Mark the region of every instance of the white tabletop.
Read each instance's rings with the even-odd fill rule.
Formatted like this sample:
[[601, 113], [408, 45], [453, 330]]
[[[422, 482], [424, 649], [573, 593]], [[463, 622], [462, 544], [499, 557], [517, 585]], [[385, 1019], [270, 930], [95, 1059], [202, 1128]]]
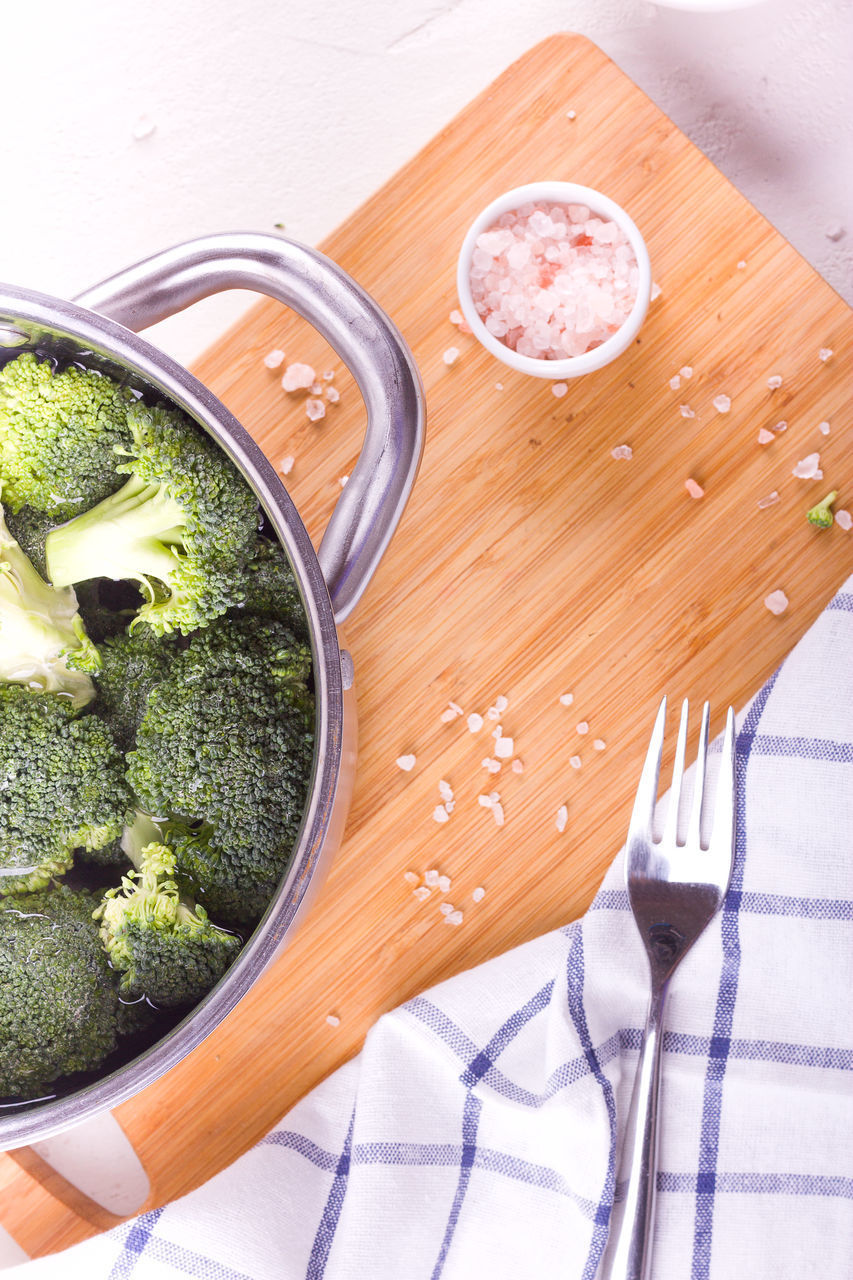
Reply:
[[[853, 124], [853, 7], [845, 0], [763, 0], [749, 8], [713, 13], [684, 12], [636, 0], [350, 0], [224, 3], [220, 0], [128, 0], [119, 6], [109, 0], [43, 1], [39, 5], [9, 4], [3, 18], [3, 175], [0, 226], [0, 279], [66, 297], [150, 253], [201, 234], [232, 229], [270, 230], [279, 222], [296, 238], [317, 244], [510, 62], [549, 33], [570, 29], [591, 37], [671, 116], [841, 294], [853, 303], [853, 166], [849, 162]], [[153, 339], [181, 361], [191, 361], [249, 301], [232, 295], [209, 301], [151, 331]]]

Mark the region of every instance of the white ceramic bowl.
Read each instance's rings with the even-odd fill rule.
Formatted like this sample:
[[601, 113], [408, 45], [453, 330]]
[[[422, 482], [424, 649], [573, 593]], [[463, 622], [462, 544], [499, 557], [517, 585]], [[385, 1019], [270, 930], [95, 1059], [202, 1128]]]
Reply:
[[[460, 308], [474, 335], [484, 347], [505, 364], [523, 373], [554, 380], [564, 380], [600, 369], [621, 354], [635, 339], [647, 312], [652, 284], [649, 254], [640, 232], [628, 214], [609, 197], [593, 189], [573, 183], [557, 181], [541, 181], [527, 184], [505, 192], [490, 203], [477, 217], [464, 238], [458, 259], [457, 286]], [[581, 355], [558, 360], [540, 359], [518, 354], [489, 332], [474, 305], [470, 285], [470, 265], [477, 238], [503, 214], [527, 203], [542, 201], [564, 204], [585, 204], [593, 212], [613, 221], [622, 229], [634, 251], [639, 269], [638, 295], [630, 315], [614, 335], [599, 346]]]

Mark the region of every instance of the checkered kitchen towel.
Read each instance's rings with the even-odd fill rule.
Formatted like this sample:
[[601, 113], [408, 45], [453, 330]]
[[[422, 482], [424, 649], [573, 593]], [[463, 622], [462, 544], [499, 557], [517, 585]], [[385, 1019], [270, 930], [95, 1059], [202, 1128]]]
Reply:
[[[621, 1136], [629, 1103], [647, 997], [644, 954], [628, 908], [620, 856], [584, 919], [438, 986], [377, 1022], [360, 1056], [311, 1093], [255, 1148], [201, 1189], [72, 1250], [8, 1272], [17, 1280], [155, 1280], [191, 1276], [239, 1280], [594, 1280], [606, 1239]], [[736, 867], [724, 908], [680, 967], [671, 994], [664, 1042], [661, 1155], [654, 1263], [658, 1279], [847, 1280], [853, 1273], [853, 577], [738, 720], [739, 807]]]

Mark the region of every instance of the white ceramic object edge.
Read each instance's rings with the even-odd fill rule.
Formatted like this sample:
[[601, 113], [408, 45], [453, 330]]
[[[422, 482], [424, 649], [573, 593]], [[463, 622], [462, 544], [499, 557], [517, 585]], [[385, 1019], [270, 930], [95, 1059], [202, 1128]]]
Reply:
[[[636, 225], [623, 208], [601, 192], [578, 184], [556, 180], [529, 183], [504, 192], [485, 207], [472, 224], [462, 243], [457, 266], [457, 288], [460, 308], [473, 334], [486, 349], [504, 363], [522, 373], [553, 380], [563, 380], [598, 370], [624, 352], [637, 336], [648, 309], [652, 284], [650, 258], [644, 241]], [[626, 235], [634, 251], [639, 269], [638, 295], [629, 317], [614, 335], [598, 347], [581, 355], [559, 360], [542, 360], [516, 353], [487, 330], [474, 305], [470, 287], [470, 263], [477, 238], [503, 214], [526, 203], [548, 201], [561, 204], [585, 204], [594, 212], [617, 223]]]

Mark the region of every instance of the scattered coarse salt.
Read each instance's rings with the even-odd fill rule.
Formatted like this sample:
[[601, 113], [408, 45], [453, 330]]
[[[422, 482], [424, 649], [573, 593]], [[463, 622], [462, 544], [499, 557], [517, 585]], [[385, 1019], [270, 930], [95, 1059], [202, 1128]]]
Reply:
[[336, 404], [340, 402], [340, 393], [338, 389], [333, 386], [327, 386], [325, 390], [326, 399], [329, 403]]
[[443, 915], [447, 915], [455, 910], [453, 904], [447, 902], [439, 903], [439, 912]]
[[478, 804], [482, 807], [487, 808], [491, 808], [494, 803], [490, 795], [480, 793], [482, 794], [478, 795]]
[[439, 781], [438, 786], [439, 793], [443, 801], [453, 800], [454, 794], [451, 785], [445, 780], [443, 779]]
[[573, 769], [578, 770], [582, 767], [582, 762], [580, 757], [576, 755], [569, 757], [569, 764]]
[[485, 889], [481, 886], [477, 886], [472, 892], [471, 896], [473, 901], [476, 903], [481, 901], [485, 895]]
[[561, 833], [565, 830], [568, 820], [568, 807], [564, 804], [558, 808], [556, 819], [556, 830]]
[[765, 605], [770, 612], [776, 615], [782, 614], [787, 609], [789, 602], [787, 597], [782, 590], [775, 590], [766, 597], [764, 601]]
[[509, 700], [503, 695], [499, 695], [495, 700], [493, 708], [489, 709], [496, 711], [500, 715], [509, 707]]
[[265, 367], [272, 370], [278, 368], [284, 362], [285, 356], [284, 350], [276, 349], [272, 349], [263, 359], [263, 363]]
[[774, 432], [765, 428], [760, 428], [757, 439], [759, 444], [765, 445], [773, 441], [775, 438]]
[[448, 814], [452, 813], [455, 807], [456, 803], [455, 799], [449, 799], [444, 802], [444, 806]]
[[322, 376], [323, 382], [332, 382], [335, 377], [335, 371], [332, 367], [323, 372]]
[[650, 296], [650, 301], [654, 301], [662, 294], [662, 289], [660, 285], [654, 282], [653, 282], [651, 287]]
[[685, 487], [690, 497], [694, 499], [700, 499], [704, 496], [705, 492], [704, 488], [697, 483], [694, 479], [688, 478], [685, 482]]
[[325, 1019], [327, 1024], [332, 1027], [338, 1027], [340, 1024], [340, 1019], [337, 1015], [329, 1014]]
[[490, 757], [482, 759], [481, 766], [486, 769], [489, 773], [494, 774], [501, 771], [502, 766], [500, 761]]
[[573, 704], [574, 696], [572, 693], [565, 693], [559, 696], [559, 700], [560, 704], [567, 707]]
[[505, 821], [504, 809], [500, 802], [496, 801], [491, 806], [493, 815], [496, 825], [503, 826]]
[[511, 759], [514, 749], [514, 743], [512, 738], [508, 736], [503, 736], [496, 741], [494, 751], [495, 757], [500, 760]]
[[576, 117], [576, 112], [573, 108], [566, 112], [566, 115], [569, 120], [574, 120]]
[[450, 311], [449, 322], [457, 326], [460, 325], [464, 322], [464, 317], [461, 311], [457, 309]]
[[842, 509], [835, 512], [835, 523], [845, 531], [850, 531], [853, 526], [853, 517], [847, 509]]
[[788, 424], [786, 420], [781, 420], [772, 426], [771, 430], [776, 433], [782, 433], [787, 430]]
[[284, 476], [289, 475], [293, 468], [295, 460], [292, 455], [287, 455], [282, 458], [279, 465], [279, 469]]
[[825, 363], [833, 356], [833, 350], [829, 348], [821, 348], [818, 354], [821, 361]]
[[444, 823], [448, 821], [450, 816], [445, 805], [439, 805], [434, 808], [432, 816], [437, 823]]
[[470, 283], [473, 302], [489, 333], [520, 355], [546, 360], [561, 360], [577, 356], [605, 342], [621, 328], [633, 310], [639, 284], [639, 269], [634, 251], [621, 226], [581, 204], [558, 204], [550, 202], [527, 203], [505, 213], [478, 237], [471, 258]]
[[581, 735], [586, 735], [589, 731], [589, 724], [585, 721], [580, 721], [576, 726], [576, 732]]
[[424, 876], [424, 883], [431, 888], [438, 886], [440, 875], [439, 871], [434, 868], [427, 871]]
[[724, 394], [717, 395], [712, 402], [714, 408], [720, 413], [728, 413], [731, 407], [731, 398]]
[[399, 756], [395, 762], [398, 768], [405, 772], [409, 772], [414, 768], [416, 761], [416, 756], [412, 753]]
[[552, 384], [551, 389], [552, 394], [557, 398], [561, 398], [566, 395], [569, 386], [564, 382], [556, 382]]
[[693, 376], [693, 367], [685, 365], [679, 371], [679, 373], [682, 378], [689, 379]]
[[758, 500], [757, 506], [761, 509], [765, 509], [779, 502], [780, 498], [778, 492], [775, 490]]
[[808, 455], [803, 459], [797, 462], [792, 472], [793, 477], [805, 479], [822, 479], [823, 473], [819, 466], [820, 460], [820, 456], [817, 451]]
[[437, 887], [442, 894], [446, 894], [449, 890], [451, 886], [451, 878], [445, 875], [440, 875], [438, 880]]
[[445, 923], [456, 926], [461, 925], [463, 921], [463, 913], [459, 909], [443, 915]]
[[341, 488], [344, 488], [347, 484], [349, 479], [349, 475], [343, 474], [345, 475], [340, 476], [338, 482]]
[[831, 426], [829, 421], [823, 421], [818, 424], [818, 430], [824, 435], [830, 435]]
[[511, 767], [511, 771], [516, 774], [521, 774], [524, 770], [523, 761], [517, 757], [512, 762]]
[[738, 270], [743, 270], [746, 268], [747, 264], [745, 260], [741, 260], [736, 264]]
[[423, 885], [413, 890], [413, 896], [420, 901], [424, 901], [430, 897], [431, 891], [429, 887]]
[[309, 389], [310, 394], [313, 396], [320, 396], [323, 392], [324, 388], [321, 382], [315, 380]]
[[440, 714], [440, 720], [444, 723], [448, 723], [454, 720], [463, 714], [462, 708], [454, 702], [450, 702], [445, 710]]
[[141, 141], [151, 136], [156, 131], [156, 124], [152, 118], [146, 114], [142, 114], [136, 121], [132, 130], [132, 136], [134, 140]]
[[783, 383], [783, 378], [779, 375], [772, 375], [767, 380], [767, 387], [771, 390], [779, 389]]
[[679, 406], [679, 410], [682, 417], [686, 419], [693, 419], [696, 415], [694, 410], [688, 405], [684, 404]]
[[633, 456], [633, 451], [631, 447], [627, 445], [621, 445], [615, 447], [610, 451], [613, 458], [617, 460], [630, 460]]
[[287, 367], [281, 383], [283, 389], [287, 392], [292, 392], [309, 389], [315, 380], [315, 373], [312, 367], [303, 363], [295, 362]]
[[478, 713], [472, 713], [467, 718], [467, 724], [468, 730], [472, 733], [478, 732], [482, 729], [484, 721], [482, 716]]
[[679, 390], [681, 383], [681, 379], [680, 375], [676, 374], [669, 381], [669, 385], [672, 390]]
[[318, 421], [325, 417], [326, 409], [322, 400], [310, 398], [306, 402], [306, 415], [310, 421]]
[[458, 349], [454, 347], [449, 347], [444, 352], [442, 358], [445, 365], [450, 366], [454, 364], [458, 359], [460, 354]]
[[606, 749], [606, 743], [603, 739], [597, 738], [593, 742], [593, 748], [597, 751], [602, 751]]
[[412, 870], [404, 872], [403, 877], [405, 881], [410, 884], [417, 885], [420, 881], [420, 876]]

